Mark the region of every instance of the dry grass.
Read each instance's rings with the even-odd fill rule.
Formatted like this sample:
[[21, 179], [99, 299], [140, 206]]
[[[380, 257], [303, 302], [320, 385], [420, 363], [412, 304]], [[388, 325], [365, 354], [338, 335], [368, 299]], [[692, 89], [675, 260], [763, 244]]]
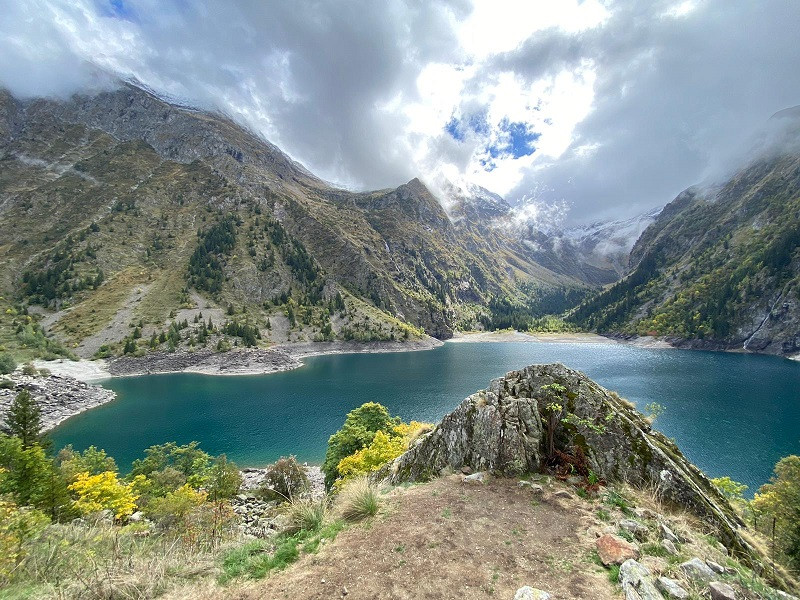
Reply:
[[289, 526], [287, 530], [290, 534], [302, 531], [314, 531], [320, 528], [323, 524], [328, 516], [328, 499], [325, 497], [318, 499], [313, 499], [301, 498], [293, 499], [288, 505], [287, 515], [289, 520]]
[[48, 527], [43, 535], [29, 545], [26, 558], [15, 577], [16, 584], [0, 592], [0, 598], [28, 598], [33, 599], [58, 598], [62, 600], [97, 600], [155, 598], [177, 585], [194, 584], [218, 573], [218, 550], [210, 546], [198, 546], [180, 538], [146, 535], [134, 526], [122, 528], [104, 524], [88, 525], [55, 525]]
[[366, 477], [359, 477], [345, 484], [336, 499], [336, 509], [345, 520], [353, 522], [362, 520], [377, 514], [380, 506], [379, 489]]

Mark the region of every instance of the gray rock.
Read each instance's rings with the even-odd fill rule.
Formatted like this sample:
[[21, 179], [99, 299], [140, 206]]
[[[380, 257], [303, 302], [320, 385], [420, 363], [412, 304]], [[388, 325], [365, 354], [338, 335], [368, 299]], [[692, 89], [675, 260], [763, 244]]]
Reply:
[[715, 581], [709, 584], [709, 591], [712, 600], [736, 600], [735, 590], [728, 584], [723, 582]]
[[[714, 526], [721, 540], [751, 566], [758, 565], [757, 554], [739, 532], [743, 522], [704, 474], [684, 457], [676, 445], [662, 434], [652, 429], [648, 421], [632, 407], [582, 374], [559, 364], [529, 366], [492, 381], [488, 388], [468, 397], [429, 433], [423, 436], [406, 452], [373, 476], [394, 483], [427, 479], [448, 467], [456, 471], [465, 466], [477, 471], [490, 471], [512, 476], [538, 471], [548, 455], [545, 407], [549, 399], [541, 387], [554, 383], [566, 386], [569, 396], [569, 409], [578, 419], [596, 424], [597, 428], [579, 427], [588, 467], [601, 479], [608, 481], [622, 481], [638, 487], [654, 486], [662, 501], [686, 507], [697, 517]], [[557, 450], [571, 452], [576, 441], [574, 431], [560, 425], [556, 432]], [[680, 540], [674, 535], [673, 543]]]
[[713, 571], [718, 574], [724, 574], [726, 571], [725, 567], [709, 559], [705, 561], [709, 568]]
[[696, 557], [680, 565], [681, 571], [685, 574], [687, 578], [695, 582], [706, 583], [713, 581], [716, 577], [716, 575], [703, 561]]
[[54, 376], [36, 377], [23, 375], [16, 371], [11, 378], [15, 387], [8, 389], [0, 389], [0, 428], [4, 425], [6, 412], [17, 393], [23, 389], [28, 390], [40, 408], [43, 431], [51, 430], [70, 417], [116, 399], [116, 393], [98, 386], [85, 383], [71, 377]]
[[689, 598], [688, 592], [682, 588], [676, 580], [663, 576], [657, 578], [656, 583], [656, 587], [669, 599], [683, 600]]
[[528, 586], [524, 586], [517, 590], [514, 596], [514, 600], [551, 600], [551, 595], [548, 593], [538, 589]]
[[646, 540], [648, 536], [648, 528], [633, 519], [623, 519], [619, 524], [620, 528], [628, 532], [640, 541]]
[[626, 595], [626, 600], [664, 600], [663, 596], [656, 587], [651, 573], [645, 566], [632, 559], [629, 559], [621, 565], [619, 575], [623, 590]]
[[675, 556], [678, 555], [678, 551], [674, 543], [666, 538], [661, 541], [661, 546], [671, 555]]
[[135, 512], [129, 516], [128, 520], [133, 523], [137, 523], [143, 521], [144, 517], [143, 513], [141, 511], [137, 511]]
[[554, 492], [553, 496], [559, 498], [567, 499], [571, 499], [573, 496], [566, 490], [559, 490], [555, 492]]
[[537, 483], [533, 483], [529, 481], [521, 480], [518, 485], [521, 488], [527, 488], [531, 490], [533, 494], [539, 496], [544, 494], [544, 487]]
[[652, 520], [657, 518], [657, 514], [651, 510], [646, 508], [638, 507], [633, 510], [633, 514], [639, 519], [644, 520]]
[[674, 544], [680, 543], [681, 541], [678, 537], [665, 523], [661, 522], [659, 525], [659, 529], [662, 539], [668, 540]]

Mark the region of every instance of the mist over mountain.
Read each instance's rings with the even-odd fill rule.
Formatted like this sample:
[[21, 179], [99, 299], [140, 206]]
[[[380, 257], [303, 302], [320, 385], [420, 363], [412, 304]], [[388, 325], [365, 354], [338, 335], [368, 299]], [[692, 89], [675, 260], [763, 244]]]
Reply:
[[709, 348], [741, 349], [791, 355], [800, 348], [800, 161], [800, 111], [796, 106], [773, 115], [735, 173], [720, 183], [707, 183], [689, 188], [664, 208], [633, 246], [630, 256], [631, 272], [626, 278], [575, 309], [573, 319], [599, 331], [669, 336], [678, 344]]

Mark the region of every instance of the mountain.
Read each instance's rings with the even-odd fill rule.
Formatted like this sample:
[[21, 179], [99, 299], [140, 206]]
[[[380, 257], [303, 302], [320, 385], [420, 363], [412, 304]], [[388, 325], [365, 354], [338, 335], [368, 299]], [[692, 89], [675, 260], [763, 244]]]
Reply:
[[[33, 99], [24, 101], [0, 91], [0, 302], [6, 315], [0, 323], [0, 342], [9, 347], [61, 352], [55, 339], [45, 338], [44, 329], [83, 356], [210, 343], [252, 343], [330, 339], [384, 340], [422, 336], [422, 331], [447, 339], [454, 329], [493, 325], [492, 301], [524, 306], [530, 313], [554, 306], [553, 298], [564, 298], [565, 290], [585, 289], [585, 284], [542, 266], [521, 242], [499, 229], [483, 227], [474, 212], [470, 219], [451, 219], [431, 192], [417, 178], [395, 189], [360, 193], [337, 189], [313, 175], [269, 142], [221, 115], [170, 103], [132, 84], [92, 95], [77, 95], [67, 100]], [[558, 311], [568, 306], [556, 299]]]
[[677, 345], [711, 348], [740, 349], [787, 355], [800, 350], [800, 144], [800, 107], [777, 113], [768, 124], [748, 162], [721, 184], [690, 187], [669, 204], [644, 232], [631, 251], [631, 273], [615, 285], [583, 303], [572, 313], [572, 320], [599, 331], [667, 336]]
[[634, 244], [641, 234], [654, 220], [661, 208], [624, 220], [600, 221], [588, 225], [564, 229], [549, 227], [541, 228], [535, 222], [523, 224], [522, 237], [532, 256], [536, 261], [557, 272], [580, 280], [590, 285], [606, 285], [616, 281], [627, 272], [629, 254]]

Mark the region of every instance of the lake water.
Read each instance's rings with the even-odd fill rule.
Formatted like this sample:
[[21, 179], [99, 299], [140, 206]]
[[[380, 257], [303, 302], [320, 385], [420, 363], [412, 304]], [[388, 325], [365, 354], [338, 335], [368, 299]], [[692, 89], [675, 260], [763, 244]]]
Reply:
[[333, 355], [308, 358], [303, 369], [270, 375], [232, 377], [177, 374], [112, 379], [102, 384], [118, 392], [118, 400], [68, 420], [51, 434], [57, 448], [69, 443], [81, 449], [93, 444], [113, 455], [123, 470], [150, 445], [171, 441], [182, 443], [196, 440], [211, 454], [225, 453], [241, 466], [260, 466], [292, 453], [301, 461], [321, 463], [329, 436], [341, 426], [347, 412], [367, 401], [380, 402], [405, 420], [437, 421], [468, 395], [487, 386], [492, 378], [533, 363], [561, 362], [582, 372], [641, 407], [654, 400], [667, 408], [654, 425], [677, 442], [686, 455], [711, 476], [727, 475], [750, 486], [750, 493], [769, 479], [775, 462], [784, 455], [800, 453], [800, 363], [774, 357], [677, 350], [648, 350], [613, 343], [585, 344], [553, 343], [448, 343], [432, 351], [406, 353]]

